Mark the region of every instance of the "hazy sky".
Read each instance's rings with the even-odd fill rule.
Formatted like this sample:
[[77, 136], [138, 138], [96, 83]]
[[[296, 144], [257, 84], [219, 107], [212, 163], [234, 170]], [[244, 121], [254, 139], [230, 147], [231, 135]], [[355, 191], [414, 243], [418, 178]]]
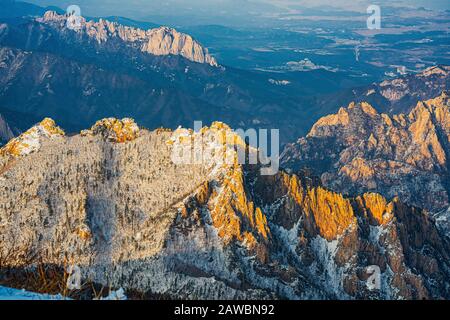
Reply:
[[343, 9], [362, 10], [364, 11], [370, 4], [392, 5], [396, 5], [418, 7], [422, 6], [431, 9], [450, 9], [450, 0], [377, 0], [332, 0], [334, 1], [326, 0], [260, 0], [262, 1], [285, 5], [301, 5], [310, 7], [323, 6], [330, 6], [339, 8]]
[[[324, 5], [338, 8], [353, 9], [359, 9], [366, 8], [370, 4], [401, 5], [418, 7], [423, 6], [432, 9], [450, 9], [450, 0], [353, 0], [255, 0], [74, 0], [70, 1], [62, 0], [23, 0], [26, 2], [31, 2], [36, 4], [47, 5], [66, 6], [69, 4], [82, 4], [86, 6], [103, 8], [126, 9], [132, 7], [139, 8], [143, 10], [147, 8], [156, 8], [159, 6], [175, 6], [175, 8], [199, 8], [206, 7], [211, 8], [215, 7], [217, 10], [233, 8], [240, 11], [240, 5], [247, 7], [261, 5], [280, 6], [278, 7], [298, 6], [315, 7]], [[269, 8], [269, 6], [263, 6], [263, 8]]]
[[409, 6], [416, 7], [423, 6], [430, 9], [446, 9], [450, 10], [450, 0], [331, 0], [218, 0], [72, 0], [68, 1], [64, 0], [23, 0], [43, 6], [51, 5], [55, 5], [63, 9], [72, 4], [78, 4], [82, 9], [82, 14], [89, 16], [97, 16], [118, 15], [138, 19], [143, 19], [147, 17], [162, 16], [181, 16], [214, 17], [218, 16], [225, 17], [244, 16], [249, 14], [255, 17], [262, 16], [275, 16], [280, 13], [293, 12], [297, 12], [303, 7], [316, 7], [323, 6], [355, 11], [365, 12], [369, 4], [376, 4], [394, 6]]

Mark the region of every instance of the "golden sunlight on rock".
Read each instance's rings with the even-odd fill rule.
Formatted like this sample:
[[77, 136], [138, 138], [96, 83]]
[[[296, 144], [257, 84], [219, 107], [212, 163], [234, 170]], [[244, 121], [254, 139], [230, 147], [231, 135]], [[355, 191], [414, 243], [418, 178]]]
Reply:
[[356, 200], [358, 204], [360, 210], [366, 213], [370, 219], [371, 223], [378, 225], [383, 225], [389, 222], [393, 217], [393, 212], [394, 206], [393, 202], [388, 203], [386, 199], [380, 195], [375, 193], [368, 193], [357, 197]]
[[108, 118], [97, 121], [94, 125], [90, 130], [83, 130], [81, 133], [82, 136], [88, 136], [99, 135], [112, 142], [122, 143], [135, 140], [138, 136], [140, 131], [139, 128], [132, 118], [125, 118], [121, 120], [114, 118]]
[[26, 155], [38, 150], [41, 146], [42, 139], [48, 138], [61, 137], [65, 135], [64, 131], [56, 125], [55, 121], [49, 118], [45, 118], [45, 119], [22, 134], [18, 137], [13, 139], [4, 146], [0, 151], [0, 155], [9, 155], [15, 157]]

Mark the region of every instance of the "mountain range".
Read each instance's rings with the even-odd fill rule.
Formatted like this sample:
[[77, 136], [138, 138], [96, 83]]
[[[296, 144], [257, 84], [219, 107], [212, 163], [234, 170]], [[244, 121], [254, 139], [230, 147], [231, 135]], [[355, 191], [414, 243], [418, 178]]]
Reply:
[[[237, 149], [246, 147], [245, 142], [223, 123], [217, 122], [196, 132], [186, 129], [149, 131], [138, 127], [132, 120], [108, 118], [98, 121], [92, 128], [74, 136], [66, 136], [53, 120], [46, 119], [6, 145], [0, 152], [0, 185], [3, 191], [0, 196], [0, 264], [3, 271], [0, 281], [6, 285], [12, 270], [20, 270], [34, 266], [62, 266], [72, 263], [80, 268], [84, 282], [124, 289], [128, 292], [177, 298], [204, 299], [430, 299], [449, 298], [449, 239], [435, 224], [435, 219], [423, 210], [405, 205], [397, 198], [389, 200], [373, 192], [350, 198], [329, 190], [306, 173], [290, 174], [280, 172], [273, 176], [260, 176], [260, 165], [240, 165], [237, 161]], [[213, 161], [207, 158], [199, 164], [173, 164], [173, 151], [180, 147], [192, 148], [212, 148], [235, 159], [230, 162]], [[367, 280], [374, 271], [372, 266], [378, 266], [380, 273], [379, 286], [375, 289], [367, 286]], [[201, 143], [190, 147], [189, 141], [200, 138]]]
[[[0, 284], [60, 295], [68, 266], [79, 266], [85, 286], [123, 288], [128, 296], [180, 299], [450, 299], [450, 133], [449, 66], [438, 65], [368, 85], [348, 73], [317, 66], [308, 58], [297, 63], [314, 67], [312, 71], [244, 70], [225, 65], [194, 37], [173, 28], [118, 17], [74, 19], [57, 8], [43, 8], [13, 1], [0, 0], [5, 9], [0, 15], [0, 225]], [[273, 175], [262, 175], [263, 164], [240, 164], [239, 151], [259, 155], [259, 150], [230, 128], [280, 129], [282, 147], [281, 170]], [[51, 290], [32, 281], [48, 270], [59, 283]], [[202, 161], [175, 161], [181, 151]], [[190, 129], [196, 119], [208, 125], [197, 131]], [[207, 157], [204, 151], [214, 151], [219, 158]], [[379, 279], [374, 288], [369, 282], [378, 273]], [[79, 299], [79, 289], [66, 293]]]
[[320, 177], [325, 186], [349, 194], [358, 194], [369, 191], [378, 192], [389, 198], [397, 196], [404, 202], [436, 212], [449, 207], [450, 181], [449, 171], [450, 141], [450, 101], [447, 91], [435, 98], [420, 102], [407, 114], [390, 115], [377, 112], [368, 102], [352, 103], [346, 108], [341, 108], [337, 113], [323, 117], [314, 125], [308, 135], [294, 143], [286, 146], [281, 161], [284, 167], [294, 170], [307, 167]]
[[[0, 25], [0, 111], [6, 121], [21, 131], [26, 130], [32, 123], [15, 124], [6, 113], [18, 113], [36, 121], [48, 116], [53, 118], [70, 132], [76, 132], [91, 125], [98, 119], [112, 116], [120, 118], [129, 116], [138, 120], [141, 125], [151, 128], [162, 126], [175, 129], [178, 125], [191, 127], [194, 120], [201, 120], [207, 123], [217, 120], [224, 121], [233, 127], [280, 128], [282, 143], [288, 143], [306, 134], [308, 130], [321, 116], [338, 111], [339, 106], [355, 101], [367, 100], [380, 112], [400, 113], [409, 110], [419, 101], [433, 98], [448, 87], [449, 76], [448, 67], [444, 66], [430, 68], [417, 75], [407, 75], [397, 79], [369, 86], [357, 87], [358, 81], [342, 74], [319, 69], [306, 72], [295, 72], [291, 75], [242, 70], [220, 65], [201, 45], [190, 36], [165, 27], [144, 30], [105, 20], [80, 20], [81, 26], [77, 31], [67, 27], [67, 16], [49, 10], [43, 17], [7, 18]], [[342, 86], [353, 86], [352, 90], [342, 90]]]
[[[49, 10], [43, 17], [5, 17], [0, 28], [0, 59], [2, 67], [0, 71], [0, 108], [24, 114], [36, 120], [49, 116], [53, 118], [70, 132], [76, 132], [91, 125], [98, 119], [112, 116], [119, 118], [130, 116], [138, 120], [141, 125], [150, 128], [162, 126], [175, 129], [179, 125], [191, 127], [194, 120], [203, 120], [206, 124], [216, 120], [224, 121], [233, 127], [280, 128], [282, 143], [290, 142], [306, 133], [308, 128], [323, 115], [336, 111], [341, 101], [339, 91], [344, 87], [356, 87], [360, 81], [343, 73], [321, 69], [283, 74], [244, 70], [222, 65], [202, 46], [194, 38], [170, 28], [162, 27], [145, 30], [102, 19], [92, 20], [80, 19], [81, 27], [77, 30], [67, 27], [67, 16]], [[23, 131], [30, 127], [27, 123], [18, 128]], [[348, 93], [342, 99], [350, 98]]]

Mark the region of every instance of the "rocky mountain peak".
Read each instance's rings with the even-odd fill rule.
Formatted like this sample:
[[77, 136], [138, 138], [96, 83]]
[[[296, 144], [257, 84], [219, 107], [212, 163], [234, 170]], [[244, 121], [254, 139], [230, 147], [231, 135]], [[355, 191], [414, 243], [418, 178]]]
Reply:
[[311, 168], [320, 176], [324, 185], [332, 189], [350, 193], [378, 192], [389, 198], [399, 196], [402, 201], [436, 211], [448, 207], [449, 196], [445, 180], [448, 174], [450, 147], [450, 107], [448, 93], [444, 92], [435, 98], [419, 102], [409, 114], [388, 115], [378, 113], [366, 103], [353, 103], [347, 108], [342, 108], [338, 113], [324, 117], [317, 122], [306, 137], [301, 139], [295, 144], [288, 145], [282, 155], [282, 162], [285, 167], [296, 169], [306, 166]]
[[358, 103], [352, 102], [348, 107], [349, 110], [353, 110], [357, 111], [359, 110], [363, 112], [365, 114], [370, 116], [374, 116], [378, 115], [378, 112], [368, 103], [363, 101], [363, 102]]
[[380, 114], [367, 102], [361, 102], [359, 103], [351, 102], [347, 108], [340, 108], [337, 113], [325, 116], [318, 120], [313, 126], [310, 132], [308, 133], [308, 137], [315, 136], [325, 136], [333, 133], [329, 129], [337, 127], [343, 128], [350, 127], [354, 127], [362, 123], [368, 123], [376, 119], [380, 118]]
[[109, 141], [114, 142], [121, 143], [135, 140], [138, 136], [140, 131], [138, 126], [133, 119], [125, 118], [121, 120], [114, 118], [106, 118], [96, 122], [91, 129], [81, 131], [81, 136], [93, 136], [97, 135]]
[[394, 205], [394, 201], [389, 202], [383, 197], [379, 194], [373, 193], [365, 193], [365, 194], [356, 198], [356, 201], [361, 210], [368, 216], [370, 222], [374, 225], [385, 225], [390, 222], [393, 218]]
[[[82, 17], [77, 17], [76, 24], [71, 29], [71, 31], [86, 35], [90, 38], [95, 40], [99, 44], [105, 43], [114, 39], [119, 39], [126, 43], [131, 43], [140, 49], [140, 51], [154, 55], [179, 55], [191, 61], [210, 65], [216, 67], [218, 66], [217, 60], [208, 53], [208, 49], [203, 47], [189, 35], [179, 32], [172, 28], [164, 27], [146, 30], [122, 25], [118, 23], [102, 19], [95, 21], [87, 21]], [[59, 30], [63, 32], [68, 32], [68, 19], [74, 19], [66, 14], [60, 15], [53, 11], [47, 11], [43, 17], [37, 19], [38, 22], [54, 26]]]
[[[225, 179], [223, 186], [227, 188], [215, 186], [214, 190], [222, 190], [213, 194], [219, 197], [223, 197], [227, 195], [227, 201], [234, 203], [235, 200], [228, 199], [230, 194], [224, 191], [230, 188], [237, 194], [237, 186], [242, 186], [242, 168], [239, 162], [239, 155], [245, 154], [246, 151], [256, 154], [257, 150], [246, 145], [245, 141], [227, 125], [221, 122], [213, 122], [209, 127], [205, 126], [197, 131], [180, 127], [172, 133], [170, 138], [165, 142], [173, 151], [173, 155], [176, 155], [175, 162], [200, 164], [207, 168], [209, 179]], [[241, 201], [238, 207], [247, 208], [244, 212], [253, 211], [257, 208], [247, 207], [247, 202], [242, 197], [242, 190], [236, 201]], [[226, 206], [223, 202], [223, 206], [218, 206], [217, 209], [221, 209]]]
[[64, 131], [56, 125], [55, 121], [49, 118], [46, 118], [22, 134], [18, 137], [11, 140], [2, 148], [0, 150], [0, 155], [9, 155], [15, 157], [23, 156], [39, 150], [41, 146], [42, 139], [51, 139], [56, 137], [60, 137], [65, 135]]
[[389, 78], [381, 82], [353, 89], [346, 95], [344, 99], [337, 99], [336, 104], [345, 105], [351, 101], [355, 101], [359, 102], [366, 101], [372, 105], [378, 112], [393, 115], [403, 113], [407, 114], [414, 108], [419, 101], [424, 101], [439, 96], [444, 90], [448, 90], [450, 83], [450, 66], [444, 65], [437, 65], [428, 68], [416, 73], [409, 73], [393, 79]]
[[68, 15], [66, 14], [59, 15], [56, 11], [48, 11], [46, 12], [45, 12], [42, 18], [37, 18], [38, 21], [45, 22], [54, 22], [61, 21], [66, 22], [68, 17]]
[[450, 104], [449, 97], [445, 91], [441, 96], [417, 104], [417, 105], [408, 116], [410, 123], [409, 129], [412, 135], [414, 141], [417, 145], [421, 145], [421, 155], [430, 159], [434, 158], [437, 163], [442, 167], [445, 167], [448, 160], [446, 153], [450, 139]]
[[423, 109], [428, 109], [431, 113], [435, 113], [438, 111], [436, 110], [441, 110], [448, 109], [449, 106], [450, 108], [450, 102], [449, 95], [448, 91], [443, 91], [440, 95], [434, 98], [424, 101], [419, 102], [413, 110], [415, 110], [419, 112], [423, 111]]

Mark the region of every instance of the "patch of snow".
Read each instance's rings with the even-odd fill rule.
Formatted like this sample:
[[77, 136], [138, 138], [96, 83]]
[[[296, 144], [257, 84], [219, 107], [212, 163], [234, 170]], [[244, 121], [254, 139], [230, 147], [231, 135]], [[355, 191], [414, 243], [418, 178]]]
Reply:
[[335, 259], [336, 254], [339, 247], [340, 237], [333, 241], [329, 241], [317, 235], [311, 242], [311, 247], [316, 255], [316, 260], [310, 267], [311, 271], [323, 279], [326, 290], [341, 298], [345, 298], [348, 296], [343, 289], [343, 285], [344, 269], [337, 266]]
[[370, 241], [377, 246], [381, 253], [383, 254], [385, 253], [385, 249], [380, 243], [380, 236], [387, 231], [386, 230], [383, 226], [370, 226], [369, 229], [369, 241]]
[[99, 299], [102, 300], [127, 300], [127, 298], [126, 296], [123, 288], [121, 288], [115, 291], [111, 291], [109, 295], [107, 297], [101, 298]]
[[61, 295], [52, 295], [36, 293], [27, 291], [23, 289], [16, 289], [0, 286], [0, 300], [68, 300], [68, 298]]
[[450, 206], [448, 209], [433, 215], [435, 219], [436, 223], [436, 225], [438, 228], [445, 236], [450, 237]]

